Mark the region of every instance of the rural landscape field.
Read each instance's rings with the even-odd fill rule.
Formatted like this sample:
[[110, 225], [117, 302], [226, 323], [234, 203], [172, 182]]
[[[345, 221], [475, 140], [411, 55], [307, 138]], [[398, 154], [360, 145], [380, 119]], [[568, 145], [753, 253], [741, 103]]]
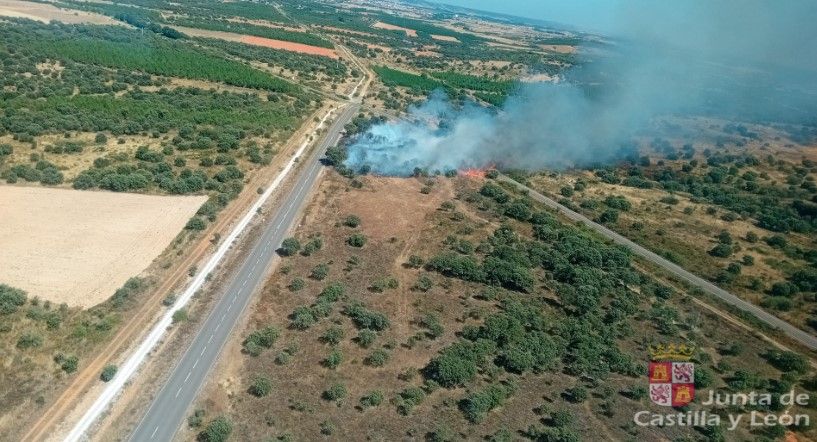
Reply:
[[505, 441], [808, 441], [817, 435], [817, 238], [817, 6], [806, 1], [614, 2], [279, 0], [0, 0], [0, 441], [273, 441], [354, 440]]

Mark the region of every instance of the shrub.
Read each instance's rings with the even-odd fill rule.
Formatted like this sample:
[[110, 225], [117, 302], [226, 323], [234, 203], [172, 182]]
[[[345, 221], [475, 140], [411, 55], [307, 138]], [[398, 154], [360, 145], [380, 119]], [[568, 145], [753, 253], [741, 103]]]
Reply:
[[220, 416], [209, 423], [206, 427], [199, 435], [199, 439], [203, 442], [223, 442], [227, 440], [232, 432], [232, 424], [225, 416]]
[[367, 242], [367, 238], [362, 234], [357, 233], [352, 235], [347, 239], [347, 243], [351, 246], [360, 248], [364, 246]]
[[709, 254], [715, 257], [725, 258], [731, 256], [733, 249], [731, 245], [722, 243], [718, 243], [714, 248], [709, 251]]
[[324, 279], [328, 276], [329, 270], [329, 266], [325, 262], [314, 267], [311, 272], [310, 277], [316, 280], [320, 281]]
[[60, 353], [55, 356], [54, 360], [60, 367], [63, 371], [70, 374], [76, 371], [78, 367], [78, 357], [74, 355], [67, 356]]
[[477, 367], [474, 359], [456, 347], [450, 347], [442, 351], [440, 355], [432, 359], [427, 366], [425, 371], [427, 376], [444, 387], [450, 388], [462, 385], [473, 378], [477, 372]]
[[599, 215], [598, 219], [597, 219], [599, 223], [605, 224], [614, 223], [618, 220], [619, 214], [618, 210], [612, 209], [607, 209]]
[[344, 337], [345, 334], [342, 328], [335, 326], [331, 326], [333, 327], [328, 328], [325, 333], [321, 336], [321, 340], [325, 343], [332, 345], [336, 345], [340, 343]]
[[316, 237], [309, 240], [303, 247], [301, 254], [305, 256], [309, 256], [318, 251], [323, 247], [323, 241], [320, 237]]
[[276, 327], [268, 326], [262, 329], [254, 331], [248, 335], [246, 339], [241, 343], [247, 353], [253, 356], [258, 356], [264, 348], [268, 349], [272, 347], [280, 336], [280, 332]]
[[779, 370], [786, 372], [794, 372], [800, 374], [806, 373], [809, 369], [809, 363], [804, 357], [797, 353], [789, 351], [782, 351], [770, 350], [762, 356], [773, 366]]
[[580, 403], [585, 401], [588, 397], [588, 393], [586, 389], [582, 386], [575, 386], [570, 388], [565, 391], [565, 398], [569, 401], [575, 403]]
[[41, 335], [35, 332], [24, 332], [19, 338], [16, 345], [16, 347], [22, 350], [39, 347], [43, 344], [43, 339]]
[[460, 402], [460, 407], [470, 422], [475, 423], [481, 422], [490, 411], [502, 405], [511, 392], [511, 388], [501, 385], [492, 385], [480, 391], [470, 393]]
[[291, 321], [292, 327], [296, 329], [303, 330], [307, 329], [316, 323], [317, 319], [312, 311], [308, 307], [303, 306], [296, 308], [291, 316]]
[[347, 390], [344, 384], [339, 383], [335, 383], [328, 389], [324, 391], [322, 396], [326, 400], [333, 401], [337, 401], [346, 397], [347, 393]]
[[419, 291], [425, 292], [429, 290], [433, 287], [433, 281], [426, 275], [419, 275], [418, 279], [412, 288]]
[[364, 329], [359, 332], [356, 341], [361, 347], [365, 348], [369, 348], [374, 342], [378, 336], [376, 332], [372, 330], [368, 329]]
[[424, 259], [417, 255], [410, 255], [407, 262], [407, 266], [411, 268], [421, 268], [424, 263]]
[[290, 283], [288, 286], [289, 290], [295, 292], [301, 290], [306, 287], [306, 282], [301, 278], [294, 278]]
[[348, 304], [344, 309], [344, 314], [350, 317], [358, 328], [363, 329], [371, 329], [376, 331], [380, 331], [384, 330], [390, 326], [388, 318], [381, 313], [374, 311], [368, 309], [361, 304], [357, 303]]
[[361, 397], [360, 402], [363, 407], [375, 407], [379, 406], [383, 402], [384, 398], [382, 391], [378, 390], [374, 390], [365, 395]]
[[339, 366], [343, 359], [343, 355], [340, 349], [334, 348], [324, 361], [324, 365], [328, 368], [335, 369]]
[[625, 197], [621, 196], [608, 196], [604, 202], [609, 208], [621, 211], [628, 211], [631, 209], [632, 205]]
[[378, 349], [365, 358], [364, 362], [368, 365], [375, 367], [381, 367], [387, 363], [390, 357], [389, 353], [383, 349]]
[[272, 383], [270, 379], [266, 377], [262, 376], [257, 376], [253, 381], [249, 389], [249, 393], [257, 397], [262, 397], [267, 396], [271, 392], [272, 388]]
[[118, 370], [117, 365], [110, 364], [105, 366], [100, 375], [100, 379], [104, 382], [108, 382], [113, 379]]
[[182, 308], [180, 308], [173, 313], [172, 317], [172, 321], [173, 323], [177, 323], [185, 321], [188, 319], [188, 314], [186, 309]]
[[422, 402], [425, 398], [425, 393], [420, 387], [408, 387], [399, 393], [395, 401], [397, 408], [399, 414], [404, 415], [410, 414], [414, 407]]
[[185, 229], [190, 230], [200, 231], [206, 229], [206, 222], [202, 218], [195, 216], [190, 219], [185, 226]]
[[107, 143], [107, 136], [103, 133], [97, 133], [95, 136], [95, 143], [98, 144], [103, 144]]
[[324, 435], [331, 435], [334, 433], [335, 429], [335, 425], [331, 421], [325, 420], [320, 423], [320, 433]]
[[205, 411], [202, 409], [196, 409], [192, 415], [188, 417], [188, 425], [192, 428], [196, 428], [200, 427], [203, 422]]
[[354, 215], [348, 215], [344, 220], [343, 224], [348, 227], [355, 228], [356, 228], [361, 224], [361, 220], [358, 216]]
[[4, 284], [0, 284], [0, 314], [8, 315], [17, 311], [19, 307], [24, 305], [26, 301], [26, 292], [23, 291]]
[[300, 242], [295, 238], [291, 237], [284, 240], [281, 245], [279, 252], [282, 256], [293, 256], [299, 251], [301, 247]]

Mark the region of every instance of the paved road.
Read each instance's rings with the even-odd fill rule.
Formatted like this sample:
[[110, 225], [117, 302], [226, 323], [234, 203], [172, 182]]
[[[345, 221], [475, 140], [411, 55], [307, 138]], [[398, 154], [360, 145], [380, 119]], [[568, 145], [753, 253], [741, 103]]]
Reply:
[[352, 119], [359, 109], [359, 104], [349, 104], [334, 122], [299, 174], [296, 183], [284, 200], [278, 211], [270, 220], [241, 265], [233, 274], [225, 292], [219, 300], [162, 388], [152, 402], [147, 412], [130, 437], [131, 441], [170, 441], [180, 427], [208, 374], [218, 357], [234, 326], [240, 318], [256, 289], [263, 285], [265, 273], [276, 255], [276, 251], [290, 228], [296, 220], [300, 208], [316, 182], [322, 167], [318, 160], [328, 147], [337, 143], [344, 125]]
[[529, 188], [506, 176], [500, 175], [497, 179], [512, 184], [519, 189], [527, 192], [530, 197], [558, 211], [573, 221], [581, 222], [597, 232], [618, 244], [625, 246], [634, 253], [651, 262], [660, 266], [674, 275], [731, 305], [752, 314], [760, 320], [783, 333], [812, 350], [817, 350], [817, 337], [808, 333], [752, 304], [689, 272], [677, 265], [611, 230], [568, 208], [534, 190]]

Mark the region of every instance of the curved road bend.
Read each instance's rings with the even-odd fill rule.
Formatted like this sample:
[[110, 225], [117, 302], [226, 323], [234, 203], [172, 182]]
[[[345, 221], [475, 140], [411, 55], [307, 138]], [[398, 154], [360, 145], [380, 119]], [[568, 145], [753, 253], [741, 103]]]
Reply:
[[729, 304], [753, 315], [766, 324], [784, 333], [791, 338], [812, 350], [817, 350], [817, 337], [808, 333], [752, 304], [724, 290], [712, 283], [695, 275], [679, 266], [613, 231], [566, 207], [538, 192], [504, 175], [499, 175], [497, 179], [514, 185], [520, 190], [526, 191], [531, 198], [561, 213], [573, 221], [581, 222], [612, 241], [629, 249], [637, 255], [663, 268], [679, 278], [697, 287]]
[[257, 289], [263, 285], [268, 267], [276, 256], [276, 250], [297, 218], [299, 212], [320, 174], [322, 166], [319, 160], [328, 148], [338, 142], [342, 129], [358, 112], [359, 104], [353, 103], [348, 105], [331, 126], [299, 174], [295, 185], [284, 199], [277, 212], [270, 220], [238, 269], [231, 274], [232, 280], [228, 283], [225, 293], [218, 301], [184, 354], [157, 395], [152, 401], [146, 413], [130, 437], [130, 441], [171, 441], [187, 414], [210, 370], [215, 363], [234, 326], [238, 321]]

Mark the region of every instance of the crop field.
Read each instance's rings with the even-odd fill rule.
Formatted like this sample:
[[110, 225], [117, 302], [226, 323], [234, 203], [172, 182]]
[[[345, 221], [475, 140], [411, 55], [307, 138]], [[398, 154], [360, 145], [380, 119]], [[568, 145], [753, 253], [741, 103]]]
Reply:
[[207, 196], [157, 196], [104, 192], [93, 192], [46, 188], [2, 186], [0, 190], [0, 210], [3, 214], [3, 221], [0, 225], [0, 281], [27, 291], [30, 295], [58, 304], [64, 303], [70, 306], [90, 307], [104, 301], [130, 278], [139, 274], [166, 248], [200, 206], [206, 201]]
[[178, 30], [188, 35], [198, 37], [211, 38], [242, 43], [257, 46], [311, 55], [316, 55], [323, 56], [335, 59], [339, 57], [334, 50], [328, 48], [306, 44], [251, 35], [244, 35], [237, 33], [218, 30], [200, 29], [176, 26]]
[[101, 24], [107, 25], [120, 23], [107, 16], [94, 13], [86, 12], [71, 11], [59, 8], [49, 4], [28, 2], [16, 0], [0, 0], [0, 16], [8, 17], [23, 18], [44, 22], [48, 22], [54, 20], [66, 23], [78, 23]]
[[374, 28], [387, 30], [394, 31], [401, 31], [405, 32], [407, 36], [414, 37], [418, 36], [415, 30], [382, 22], [376, 22], [373, 26]]

